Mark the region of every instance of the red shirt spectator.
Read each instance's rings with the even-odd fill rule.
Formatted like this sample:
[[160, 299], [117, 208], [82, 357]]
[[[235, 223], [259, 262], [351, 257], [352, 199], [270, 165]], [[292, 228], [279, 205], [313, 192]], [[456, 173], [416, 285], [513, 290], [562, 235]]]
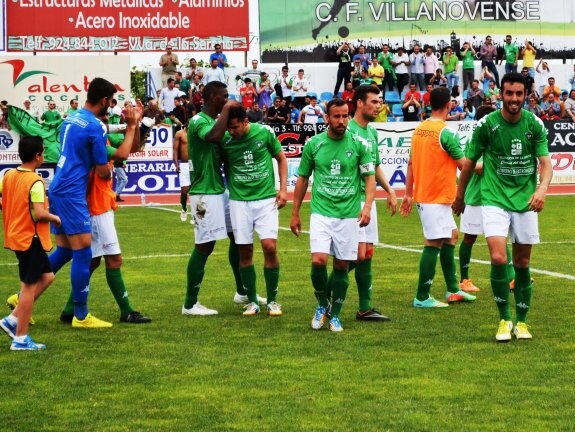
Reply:
[[352, 115], [353, 111], [353, 105], [352, 101], [354, 94], [353, 84], [350, 82], [346, 84], [344, 92], [342, 94], [342, 100], [346, 102], [348, 106], [349, 114]]
[[253, 85], [250, 78], [245, 78], [245, 86], [240, 89], [240, 94], [242, 98], [242, 102], [243, 106], [246, 110], [252, 107], [257, 97], [257, 93], [256, 89]]
[[417, 89], [415, 84], [413, 83], [409, 85], [409, 90], [406, 94], [405, 97], [405, 101], [408, 101], [411, 97], [413, 95], [415, 100], [420, 101], [421, 101], [421, 95]]

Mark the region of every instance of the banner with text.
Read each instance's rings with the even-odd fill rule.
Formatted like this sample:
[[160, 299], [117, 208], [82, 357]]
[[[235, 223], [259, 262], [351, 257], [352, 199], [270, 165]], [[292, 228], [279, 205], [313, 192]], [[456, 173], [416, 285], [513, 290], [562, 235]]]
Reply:
[[225, 51], [244, 51], [248, 50], [249, 21], [248, 0], [34, 0], [8, 0], [7, 5], [7, 23], [8, 51], [87, 51], [102, 52], [127, 51], [131, 52], [154, 51], [164, 51], [169, 43], [175, 51], [213, 51], [215, 43], [221, 43]]
[[399, 45], [409, 49], [413, 44], [430, 45], [439, 53], [449, 45], [458, 53], [464, 42], [468, 42], [478, 51], [486, 35], [492, 35], [501, 56], [504, 52], [503, 46], [506, 34], [512, 34], [513, 43], [522, 46], [525, 39], [529, 39], [540, 53], [545, 52], [545, 58], [575, 58], [575, 2], [571, 0], [466, 0], [415, 0], [363, 1], [337, 0], [328, 1], [314, 0], [259, 1], [260, 27], [260, 48], [263, 62], [322, 62], [338, 60], [335, 50], [343, 40], [348, 40], [357, 47], [361, 42], [365, 45], [368, 53], [374, 54], [380, 50], [383, 43], [389, 44], [393, 53]]

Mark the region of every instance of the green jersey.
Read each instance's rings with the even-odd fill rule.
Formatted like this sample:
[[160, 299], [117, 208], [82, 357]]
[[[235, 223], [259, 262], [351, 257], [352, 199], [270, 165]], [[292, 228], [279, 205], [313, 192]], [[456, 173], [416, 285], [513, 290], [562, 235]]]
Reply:
[[370, 151], [351, 132], [346, 132], [342, 139], [336, 140], [329, 137], [327, 131], [315, 136], [307, 142], [304, 148], [298, 172], [299, 176], [308, 177], [314, 174], [312, 189], [311, 212], [325, 216], [337, 218], [357, 218], [360, 212], [362, 195], [360, 191], [361, 178], [374, 174], [374, 166]]
[[517, 46], [513, 43], [509, 44], [505, 44], [504, 47], [506, 63], [508, 64], [512, 64], [516, 61], [519, 50]]
[[452, 53], [452, 55], [448, 56], [446, 52], [443, 57], [444, 68], [444, 72], [446, 75], [448, 74], [456, 71], [459, 59], [458, 58], [456, 54]]
[[[364, 128], [358, 124], [353, 118], [348, 125], [348, 130], [353, 134], [363, 143], [370, 152], [374, 163], [374, 167], [380, 166], [380, 159], [378, 145], [378, 137], [376, 129], [372, 125], [368, 124], [366, 128]], [[363, 194], [365, 191], [365, 182], [362, 181], [360, 185], [360, 189]]]
[[465, 54], [464, 56], [463, 54], [462, 60], [463, 64], [462, 65], [463, 69], [474, 69], [474, 57], [472, 51], [468, 49]]
[[394, 55], [388, 51], [386, 55], [382, 52], [380, 52], [377, 57], [379, 65], [380, 64], [381, 64], [385, 71], [393, 71], [393, 66], [391, 62], [394, 58]]
[[230, 135], [223, 145], [223, 153], [227, 176], [230, 199], [241, 201], [252, 201], [275, 197], [276, 193], [272, 156], [276, 156], [283, 149], [272, 129], [267, 126], [255, 123], [250, 125], [250, 130], [245, 136], [235, 141]]
[[212, 195], [220, 194], [224, 193], [225, 189], [221, 171], [221, 160], [219, 144], [206, 141], [206, 136], [212, 129], [215, 124], [216, 120], [201, 111], [191, 119], [188, 128], [188, 153], [193, 171], [191, 173], [191, 184], [189, 193], [192, 195], [199, 195], [203, 194]]
[[56, 123], [62, 121], [62, 118], [59, 112], [55, 110], [48, 110], [42, 114], [41, 119], [43, 121], [46, 123]]
[[[470, 179], [465, 192], [464, 201], [466, 205], [477, 206], [481, 206], [481, 176], [474, 171]], [[482, 158], [481, 158], [476, 162], [482, 162]], [[468, 144], [469, 140], [472, 138], [468, 138]]]
[[466, 148], [466, 156], [476, 162], [483, 155], [483, 173], [481, 183], [481, 199], [482, 205], [496, 206], [505, 210], [517, 212], [527, 212], [529, 207], [528, 202], [536, 188], [538, 157], [547, 156], [548, 152], [547, 130], [540, 119], [531, 112], [522, 109], [521, 119], [516, 123], [510, 123], [505, 120], [500, 111], [493, 112], [479, 121], [473, 133], [470, 144]]

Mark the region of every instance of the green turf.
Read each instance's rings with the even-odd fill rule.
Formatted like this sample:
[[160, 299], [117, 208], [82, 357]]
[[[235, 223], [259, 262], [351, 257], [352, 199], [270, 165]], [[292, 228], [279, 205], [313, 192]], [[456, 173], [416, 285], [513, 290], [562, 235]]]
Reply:
[[[279, 300], [286, 314], [270, 319], [264, 314], [249, 318], [241, 316], [241, 309], [232, 303], [233, 283], [227, 264], [227, 242], [220, 242], [209, 261], [199, 301], [220, 311], [217, 317], [184, 317], [180, 315], [185, 289], [185, 268], [193, 240], [192, 226], [179, 222], [179, 214], [154, 208], [120, 208], [116, 218], [124, 255], [124, 275], [134, 307], [155, 319], [152, 324], [137, 326], [117, 323], [119, 315], [101, 269], [93, 276], [89, 307], [98, 317], [115, 321], [112, 330], [75, 330], [57, 320], [69, 291], [69, 267], [65, 267], [37, 305], [32, 336], [49, 347], [45, 353], [12, 353], [6, 336], [0, 354], [2, 385], [0, 430], [191, 431], [548, 431], [573, 430], [573, 395], [575, 342], [572, 302], [575, 282], [565, 278], [533, 272], [536, 281], [530, 318], [534, 340], [501, 344], [494, 343], [498, 317], [489, 286], [489, 265], [474, 263], [470, 274], [482, 289], [475, 304], [455, 305], [443, 310], [415, 310], [409, 305], [414, 295], [422, 233], [416, 213], [407, 219], [385, 215], [379, 202], [380, 241], [416, 251], [378, 248], [374, 260], [374, 297], [376, 306], [394, 320], [388, 324], [355, 322], [357, 291], [353, 281], [342, 313], [343, 334], [309, 329], [315, 301], [309, 278], [309, 237], [294, 238], [289, 231], [281, 231], [279, 242], [281, 269]], [[549, 243], [534, 247], [533, 268], [574, 276], [572, 213], [575, 197], [550, 197], [540, 220], [542, 240]], [[14, 292], [18, 278], [13, 254], [5, 250], [0, 251], [0, 299]], [[472, 257], [483, 260], [488, 259], [484, 238], [480, 238]], [[438, 298], [444, 294], [444, 284], [439, 270], [432, 292]], [[259, 293], [264, 294], [261, 254], [256, 259]], [[281, 212], [281, 226], [289, 227], [290, 207]], [[307, 228], [307, 213], [302, 219]]]

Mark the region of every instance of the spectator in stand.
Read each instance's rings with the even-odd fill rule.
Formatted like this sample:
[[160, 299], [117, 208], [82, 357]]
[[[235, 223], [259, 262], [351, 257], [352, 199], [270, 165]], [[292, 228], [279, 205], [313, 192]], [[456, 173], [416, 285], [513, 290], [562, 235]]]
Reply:
[[479, 81], [475, 79], [472, 83], [472, 88], [468, 90], [467, 97], [468, 105], [471, 109], [472, 106], [475, 110], [482, 105], [485, 99], [485, 95], [483, 91], [479, 87]]
[[379, 95], [379, 100], [381, 104], [381, 108], [378, 114], [374, 120], [374, 122], [379, 123], [383, 123], [388, 121], [388, 116], [392, 115], [391, 116], [395, 119], [395, 116], [393, 116], [392, 112], [388, 104], [386, 103], [382, 94]]
[[461, 106], [459, 106], [458, 101], [452, 97], [451, 102], [450, 109], [447, 116], [447, 120], [450, 121], [459, 121], [463, 119], [464, 115], [464, 114], [463, 110]]
[[425, 88], [424, 59], [424, 54], [421, 52], [420, 45], [416, 44], [413, 47], [413, 52], [409, 56], [410, 67], [411, 77], [411, 81], [416, 83], [419, 91], [423, 91]]
[[547, 97], [546, 101], [542, 102], [542, 108], [544, 112], [542, 119], [545, 120], [559, 120], [561, 117], [561, 108], [560, 104], [556, 99], [555, 92], [550, 92]]
[[166, 53], [162, 54], [160, 59], [159, 64], [162, 68], [162, 72], [161, 76], [163, 88], [167, 86], [167, 82], [169, 78], [175, 78], [175, 74], [177, 71], [177, 66], [179, 62], [178, 56], [172, 52], [173, 45], [169, 44], [166, 48]]
[[352, 87], [355, 89], [356, 87], [360, 85], [362, 66], [361, 67], [361, 62], [358, 58], [357, 60], [354, 60], [353, 67], [351, 74]]
[[476, 112], [476, 111], [473, 106], [470, 107], [466, 98], [464, 101], [463, 99], [463, 116], [462, 120], [467, 121], [475, 120]]
[[569, 93], [569, 98], [565, 101], [564, 105], [565, 113], [565, 117], [563, 118], [571, 119], [574, 123], [575, 121], [575, 89], [572, 89]]
[[566, 91], [562, 91], [560, 98], [560, 105], [561, 111], [560, 115], [561, 119], [567, 118], [567, 115], [565, 107], [565, 102], [567, 101], [568, 97], [568, 92]]
[[427, 84], [426, 91], [423, 95], [422, 98], [421, 120], [422, 121], [430, 117], [432, 111], [430, 103], [430, 95], [432, 88], [433, 90], [433, 85], [431, 84]]
[[151, 99], [148, 103], [148, 108], [145, 109], [143, 113], [143, 117], [146, 117], [154, 119], [155, 125], [159, 125], [164, 123], [165, 119], [165, 114], [158, 108], [158, 103], [155, 99]]
[[454, 85], [458, 85], [459, 81], [458, 68], [459, 59], [451, 47], [447, 47], [446, 51], [442, 57], [442, 61], [444, 65], [444, 73], [448, 81], [448, 87], [450, 91]]
[[264, 118], [264, 114], [262, 110], [260, 108], [257, 102], [254, 102], [251, 107], [247, 110], [246, 109], [248, 119], [250, 123], [262, 123]]
[[292, 99], [292, 90], [293, 78], [289, 76], [289, 68], [285, 64], [282, 68], [281, 77], [280, 75], [279, 81], [282, 91], [282, 97], [285, 102], [289, 105]]
[[388, 91], [393, 91], [396, 79], [393, 61], [395, 56], [389, 51], [389, 44], [383, 44], [382, 48], [382, 52], [379, 53], [377, 57], [379, 64], [381, 64], [384, 69], [384, 75], [385, 73], [384, 82]]
[[402, 106], [404, 121], [412, 121], [416, 122], [420, 120], [420, 116], [419, 113], [421, 105], [418, 99], [416, 99], [415, 94], [412, 94], [404, 103]]
[[492, 73], [497, 86], [499, 87], [499, 77], [495, 62], [496, 62], [497, 58], [497, 49], [493, 43], [491, 36], [487, 35], [485, 42], [480, 49], [480, 53], [482, 60], [481, 66], [483, 70], [486, 66], [491, 73]]
[[189, 68], [186, 68], [185, 73], [185, 78], [189, 81], [194, 81], [194, 77], [198, 76], [199, 80], [201, 81], [203, 77], [204, 73], [202, 69], [198, 67], [197, 62], [195, 58], [191, 58], [189, 62]]
[[534, 78], [531, 77], [529, 73], [529, 69], [527, 67], [523, 67], [521, 73], [526, 85], [526, 94], [527, 98], [535, 91]]
[[304, 107], [299, 114], [298, 123], [301, 124], [305, 123], [314, 125], [318, 123], [320, 116], [325, 123], [325, 115], [323, 110], [321, 106], [317, 104], [317, 98], [314, 96], [310, 96], [310, 104]]
[[429, 83], [433, 85], [434, 88], [439, 87], [446, 87], [447, 85], [447, 78], [445, 77], [441, 68], [438, 68], [432, 76], [430, 80], [429, 79]]
[[360, 45], [358, 49], [358, 53], [353, 56], [353, 60], [355, 63], [355, 60], [360, 60], [361, 64], [362, 67], [367, 70], [371, 64], [372, 63], [371, 58], [369, 54], [365, 52], [365, 47], [362, 43], [362, 45]]
[[194, 107], [196, 112], [198, 113], [202, 111], [204, 104], [203, 93], [204, 85], [200, 83], [198, 90], [194, 91], [192, 96], [191, 103]]
[[[173, 115], [177, 118], [179, 123], [182, 125], [186, 125], [187, 123], [187, 117], [185, 107], [182, 103], [182, 99], [180, 97], [176, 97], [175, 99], [174, 97], [174, 108], [172, 112]], [[176, 129], [179, 130], [180, 128]]]
[[543, 101], [547, 100], [549, 95], [553, 93], [555, 97], [555, 100], [559, 99], [559, 98], [561, 94], [561, 88], [555, 84], [555, 78], [553, 77], [549, 77], [548, 80], [548, 84], [544, 89], [542, 95]]
[[174, 99], [179, 96], [179, 90], [175, 86], [175, 82], [174, 78], [169, 78], [167, 81], [167, 87], [162, 89], [158, 101], [159, 105], [163, 107], [164, 113], [170, 113], [175, 109]]
[[360, 85], [371, 85], [375, 83], [375, 81], [370, 77], [367, 69], [362, 69], [361, 72]]
[[176, 71], [175, 85], [183, 94], [189, 97], [190, 95], [191, 85], [190, 81], [189, 81], [183, 77], [182, 73], [178, 71], [177, 73]]
[[547, 62], [544, 62], [542, 58], [541, 58], [536, 68], [537, 75], [538, 79], [538, 89], [539, 89], [538, 93], [540, 97], [542, 96], [546, 86], [548, 85], [548, 80], [550, 76], [550, 69]]
[[475, 78], [474, 73], [474, 60], [477, 53], [468, 41], [463, 44], [463, 48], [460, 54], [462, 61], [463, 89], [464, 91], [470, 88], [472, 82]]
[[505, 59], [505, 73], [517, 72], [517, 68], [519, 55], [519, 49], [516, 44], [512, 40], [511, 35], [506, 35], [503, 54], [500, 60], [500, 65]]
[[460, 107], [462, 106], [463, 102], [463, 98], [460, 93], [458, 84], [457, 86], [456, 84], [451, 90], [451, 97], [455, 99]]
[[404, 101], [408, 101], [412, 96], [418, 101], [421, 101], [421, 95], [419, 91], [417, 89], [416, 83], [412, 81], [409, 85], [409, 89], [406, 93], [404, 100]]
[[241, 100], [242, 104], [246, 110], [252, 106], [256, 100], [257, 92], [250, 78], [245, 78], [244, 80], [245, 86], [240, 89]]
[[48, 110], [43, 113], [40, 119], [43, 123], [48, 124], [56, 124], [62, 122], [62, 117], [58, 111], [57, 111], [55, 102], [53, 101], [49, 101], [48, 104]]
[[533, 95], [529, 97], [527, 107], [525, 108], [526, 110], [531, 112], [537, 116], [537, 117], [542, 118], [544, 114], [544, 112], [540, 105], [538, 103], [537, 98]]
[[351, 73], [353, 68], [352, 61], [353, 57], [352, 57], [355, 50], [353, 46], [346, 41], [344, 41], [338, 48], [336, 52], [338, 60], [338, 69], [336, 82], [333, 94], [337, 96], [342, 83], [344, 83], [344, 89], [351, 80]]
[[262, 71], [259, 68], [259, 62], [257, 59], [253, 59], [251, 63], [252, 67], [252, 69], [250, 69], [243, 74], [243, 78], [245, 82], [245, 78], [250, 78], [254, 83], [258, 81], [260, 79]]
[[271, 82], [267, 73], [265, 72], [261, 72], [259, 80], [256, 87], [258, 95], [258, 103], [260, 107], [268, 109], [272, 105], [271, 96], [273, 92], [273, 88]]
[[275, 124], [279, 123], [284, 124], [288, 122], [289, 117], [289, 113], [285, 107], [282, 108], [281, 103], [282, 99], [280, 97], [276, 97], [272, 106], [268, 109], [267, 114], [267, 123], [271, 124]]
[[215, 81], [219, 81], [225, 83], [226, 81], [224, 73], [222, 68], [218, 67], [218, 60], [215, 58], [210, 61], [211, 67], [204, 72], [203, 83], [204, 85], [210, 82]]
[[397, 47], [397, 54], [391, 62], [394, 67], [395, 74], [398, 94], [400, 98], [405, 86], [409, 83], [409, 70], [408, 68], [410, 64], [409, 57], [404, 51], [404, 47]]
[[217, 60], [217, 67], [221, 69], [223, 73], [224, 68], [229, 66], [228, 64], [226, 55], [222, 52], [222, 45], [218, 43], [214, 45], [215, 52], [211, 54], [209, 60], [211, 65], [213, 60]]
[[440, 67], [439, 61], [437, 57], [433, 51], [433, 47], [427, 46], [423, 59], [424, 65], [425, 82], [426, 84], [430, 83], [432, 78]]
[[385, 75], [383, 67], [379, 65], [378, 61], [375, 57], [372, 61], [372, 64], [368, 70], [368, 74], [370, 78], [372, 78], [375, 83], [382, 92], [384, 88], [383, 84], [383, 80]]
[[195, 75], [192, 80], [191, 87], [191, 92], [189, 96], [188, 94], [188, 97], [192, 97], [195, 91], [199, 90], [199, 88], [202, 84], [203, 85], [199, 76], [200, 75]]
[[352, 103], [354, 92], [355, 92], [351, 82], [348, 82], [343, 93], [341, 98], [345, 101], [348, 106], [348, 109], [350, 117], [353, 117], [354, 110], [353, 107], [353, 103]]
[[494, 81], [490, 81], [488, 90], [484, 92], [486, 98], [490, 98], [493, 106], [496, 108], [498, 108], [500, 104], [501, 98], [500, 89], [497, 88]]
[[491, 73], [487, 67], [484, 67], [479, 77], [479, 80], [482, 84], [483, 90], [484, 92], [488, 90], [490, 81], [495, 81], [495, 76]]
[[529, 76], [534, 80], [535, 76], [535, 59], [537, 52], [533, 45], [529, 40], [525, 39], [524, 43], [524, 47], [521, 52], [521, 56], [523, 57], [523, 68], [527, 68]]
[[79, 110], [78, 105], [78, 101], [77, 99], [74, 99], [70, 100], [70, 108], [64, 113], [63, 118], [65, 118], [72, 114], [76, 113]]
[[298, 75], [293, 81], [292, 86], [292, 90], [294, 93], [294, 104], [300, 111], [305, 105], [305, 99], [309, 86], [309, 81], [305, 78], [304, 73], [304, 69], [298, 69]]
[[196, 108], [194, 104], [192, 103], [191, 99], [184, 96], [181, 97], [182, 104], [185, 110], [187, 119], [190, 119], [197, 114]]
[[39, 121], [40, 115], [38, 109], [31, 110], [31, 102], [29, 99], [25, 99], [23, 103], [24, 109], [25, 111], [37, 121]]
[[11, 128], [8, 121], [8, 107], [7, 103], [3, 103], [7, 101], [2, 101], [0, 104], [0, 129], [4, 129], [11, 130]]
[[575, 90], [575, 64], [574, 66], [574, 72], [571, 78], [569, 78], [569, 81], [568, 81], [571, 86], [571, 89]]
[[295, 105], [293, 101], [289, 101], [289, 105], [288, 105], [290, 112], [290, 123], [295, 124], [299, 123], [298, 122], [300, 111]]

